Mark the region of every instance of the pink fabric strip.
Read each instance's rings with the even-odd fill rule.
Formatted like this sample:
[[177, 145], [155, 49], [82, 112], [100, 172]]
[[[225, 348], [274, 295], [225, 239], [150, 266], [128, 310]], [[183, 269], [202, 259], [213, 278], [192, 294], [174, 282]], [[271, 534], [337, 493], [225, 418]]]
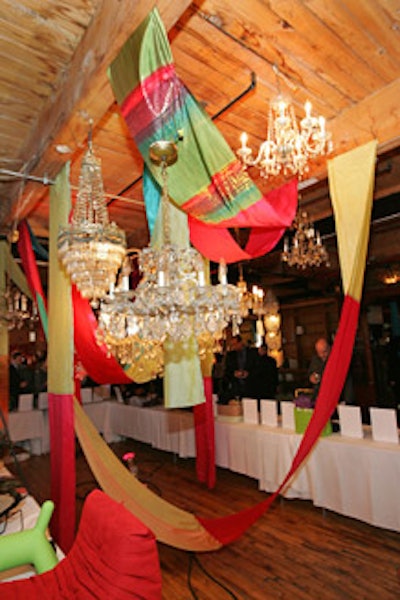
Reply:
[[75, 490], [76, 486], [75, 463], [75, 443], [73, 401], [73, 394], [56, 394], [49, 392], [48, 400], [51, 459], [51, 495], [55, 508], [51, 523], [52, 536], [65, 554], [71, 549], [74, 539], [75, 531]]
[[214, 423], [212, 393], [212, 377], [204, 377], [204, 387], [206, 402], [195, 406], [193, 410], [194, 414], [196, 449], [196, 471], [199, 482], [206, 483], [211, 490], [215, 485], [216, 478], [215, 457], [215, 446]]

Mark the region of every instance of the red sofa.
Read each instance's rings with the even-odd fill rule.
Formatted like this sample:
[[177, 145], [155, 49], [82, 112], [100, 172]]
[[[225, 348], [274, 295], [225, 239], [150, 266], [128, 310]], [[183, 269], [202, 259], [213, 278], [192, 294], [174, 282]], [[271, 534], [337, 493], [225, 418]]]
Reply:
[[95, 490], [86, 498], [76, 538], [70, 552], [55, 568], [42, 574], [20, 581], [0, 583], [0, 599], [5, 600], [54, 600], [61, 599], [87, 600], [91, 599], [118, 600], [161, 600], [161, 574], [156, 540], [152, 532], [121, 504], [116, 502], [99, 490]]

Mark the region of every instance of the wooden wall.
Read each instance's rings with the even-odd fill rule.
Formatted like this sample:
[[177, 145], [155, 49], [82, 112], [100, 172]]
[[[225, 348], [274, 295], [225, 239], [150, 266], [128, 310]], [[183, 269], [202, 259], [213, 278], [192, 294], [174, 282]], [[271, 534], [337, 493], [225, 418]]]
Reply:
[[298, 369], [307, 369], [312, 356], [314, 352], [314, 345], [317, 339], [321, 337], [325, 337], [331, 342], [338, 326], [339, 314], [339, 310], [338, 301], [334, 298], [323, 299], [304, 301], [294, 304], [281, 306], [283, 344], [285, 357], [289, 366], [297, 365]]

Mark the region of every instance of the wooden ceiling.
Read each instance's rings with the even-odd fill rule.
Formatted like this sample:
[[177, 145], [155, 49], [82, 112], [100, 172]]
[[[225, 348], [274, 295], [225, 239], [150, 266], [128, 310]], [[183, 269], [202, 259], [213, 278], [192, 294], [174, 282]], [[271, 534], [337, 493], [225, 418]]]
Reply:
[[[177, 72], [212, 117], [250, 86], [252, 72], [256, 73], [256, 86], [214, 121], [234, 151], [238, 148], [240, 132], [247, 130], [251, 145], [256, 148], [266, 133], [268, 102], [280, 90], [290, 96], [300, 116], [304, 102], [309, 98], [318, 113], [325, 115], [334, 143], [333, 157], [377, 137], [380, 148], [376, 174], [374, 221], [369, 254], [368, 290], [372, 298], [383, 292], [398, 296], [398, 285], [383, 288], [376, 274], [387, 265], [400, 260], [399, 221], [400, 157], [400, 4], [392, 0], [243, 0], [234, 3], [227, 0], [158, 0], [157, 6], [168, 31]], [[94, 122], [93, 144], [97, 155], [102, 159], [104, 186], [109, 199], [110, 218], [126, 230], [129, 246], [142, 247], [149, 241], [144, 209], [141, 180], [142, 160], [119, 113], [105, 72], [109, 64], [154, 3], [129, 0], [3, 0], [0, 6], [0, 232], [5, 236], [15, 222], [27, 216], [36, 236], [48, 238], [48, 186], [11, 176], [8, 171], [53, 179], [65, 161], [71, 161], [71, 185], [76, 188], [90, 120]], [[339, 284], [332, 211], [326, 178], [326, 160], [315, 161], [301, 192], [300, 203], [321, 228], [334, 268], [302, 273], [283, 267], [278, 251], [244, 266], [248, 277], [272, 286], [284, 298], [333, 292]], [[264, 193], [281, 184], [281, 180], [264, 181], [253, 168], [249, 173]]]

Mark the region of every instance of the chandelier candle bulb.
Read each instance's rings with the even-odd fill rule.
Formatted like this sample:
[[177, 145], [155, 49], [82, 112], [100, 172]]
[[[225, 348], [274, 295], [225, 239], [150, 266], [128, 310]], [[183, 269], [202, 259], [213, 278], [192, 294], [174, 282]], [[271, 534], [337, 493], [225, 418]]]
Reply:
[[160, 270], [159, 272], [158, 270], [157, 281], [157, 285], [160, 287], [165, 287], [166, 280], [164, 271]]
[[287, 253], [289, 249], [289, 241], [287, 237], [285, 237], [284, 240], [284, 252]]
[[227, 270], [225, 261], [221, 260], [219, 264], [219, 268], [218, 272], [219, 276], [219, 281], [222, 286], [226, 286], [228, 282], [227, 281]]
[[124, 275], [122, 278], [122, 291], [125, 292], [129, 292], [129, 277], [128, 275]]
[[204, 271], [199, 271], [198, 278], [198, 283], [200, 287], [204, 287], [205, 285], [205, 275]]

